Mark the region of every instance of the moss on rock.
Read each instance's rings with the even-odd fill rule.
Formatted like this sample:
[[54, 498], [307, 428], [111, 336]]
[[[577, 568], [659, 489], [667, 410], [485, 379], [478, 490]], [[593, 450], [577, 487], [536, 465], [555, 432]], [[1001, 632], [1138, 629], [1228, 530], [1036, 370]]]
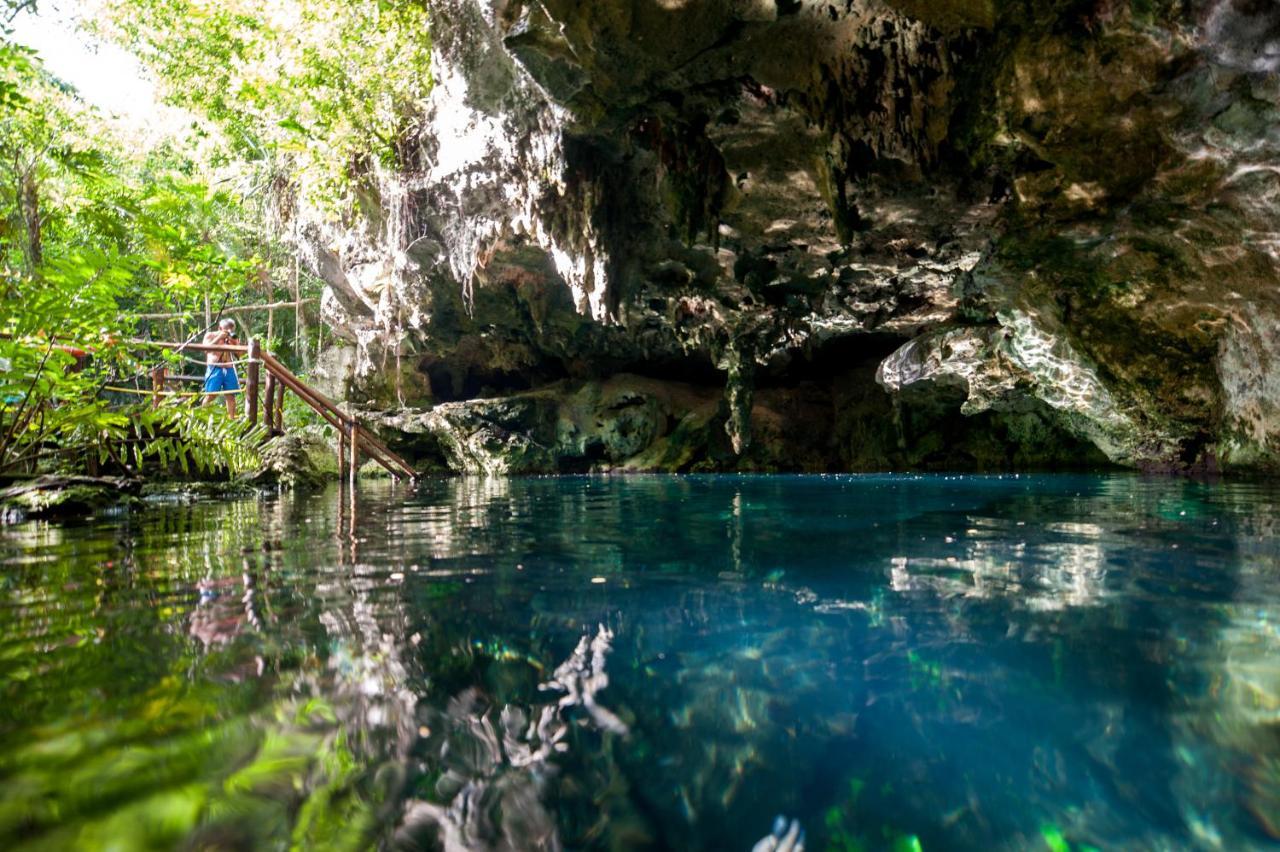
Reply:
[[128, 503], [135, 499], [141, 488], [141, 482], [137, 480], [103, 477], [44, 475], [33, 479], [16, 482], [0, 490], [0, 517], [8, 521], [48, 517], [69, 518], [89, 515], [104, 508]]

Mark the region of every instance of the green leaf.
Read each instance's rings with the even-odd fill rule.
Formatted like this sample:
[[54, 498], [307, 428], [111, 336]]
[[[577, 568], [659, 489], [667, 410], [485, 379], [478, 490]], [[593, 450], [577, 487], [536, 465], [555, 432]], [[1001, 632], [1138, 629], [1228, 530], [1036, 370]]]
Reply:
[[306, 128], [296, 120], [291, 118], [286, 118], [277, 122], [277, 126], [305, 136], [309, 134]]

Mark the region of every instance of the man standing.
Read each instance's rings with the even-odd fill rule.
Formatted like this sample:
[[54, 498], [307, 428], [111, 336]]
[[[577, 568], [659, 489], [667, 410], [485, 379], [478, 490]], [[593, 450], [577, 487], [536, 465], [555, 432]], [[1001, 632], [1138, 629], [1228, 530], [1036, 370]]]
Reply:
[[[211, 404], [216, 398], [212, 395], [222, 391], [232, 391], [239, 390], [238, 378], [233, 363], [234, 359], [231, 352], [206, 352], [206, 362], [207, 366], [203, 390], [207, 394], [204, 405]], [[234, 319], [227, 317], [219, 322], [218, 329], [205, 334], [202, 342], [206, 345], [239, 345], [235, 334], [236, 324]], [[236, 409], [235, 394], [225, 392], [224, 397], [228, 414], [232, 418], [236, 417]]]

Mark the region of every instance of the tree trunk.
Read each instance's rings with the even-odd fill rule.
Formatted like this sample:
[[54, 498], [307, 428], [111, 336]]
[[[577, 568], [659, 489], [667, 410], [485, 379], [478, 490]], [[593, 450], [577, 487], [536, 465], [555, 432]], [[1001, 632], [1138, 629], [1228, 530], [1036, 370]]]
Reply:
[[291, 275], [292, 295], [295, 302], [295, 355], [299, 358], [301, 366], [306, 370], [310, 370], [311, 362], [307, 345], [307, 329], [305, 307], [302, 303], [300, 288], [298, 247], [297, 240], [297, 225], [295, 217], [294, 226], [294, 237], [292, 249], [292, 264]]
[[33, 275], [42, 263], [43, 255], [40, 216], [39, 188], [34, 173], [34, 168], [23, 173], [21, 179], [21, 212], [26, 230], [27, 242], [27, 256], [30, 267], [30, 271]]

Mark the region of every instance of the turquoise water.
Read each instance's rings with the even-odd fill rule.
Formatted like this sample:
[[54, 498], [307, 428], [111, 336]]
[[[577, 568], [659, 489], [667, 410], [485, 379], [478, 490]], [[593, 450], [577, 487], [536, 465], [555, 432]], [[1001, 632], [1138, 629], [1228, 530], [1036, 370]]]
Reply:
[[0, 848], [390, 848], [749, 849], [781, 815], [801, 821], [809, 849], [1266, 849], [1280, 844], [1280, 487], [1117, 476], [928, 477], [582, 477], [427, 481], [415, 490], [371, 483], [357, 491], [220, 503], [162, 503], [77, 524], [23, 523], [0, 531]]

